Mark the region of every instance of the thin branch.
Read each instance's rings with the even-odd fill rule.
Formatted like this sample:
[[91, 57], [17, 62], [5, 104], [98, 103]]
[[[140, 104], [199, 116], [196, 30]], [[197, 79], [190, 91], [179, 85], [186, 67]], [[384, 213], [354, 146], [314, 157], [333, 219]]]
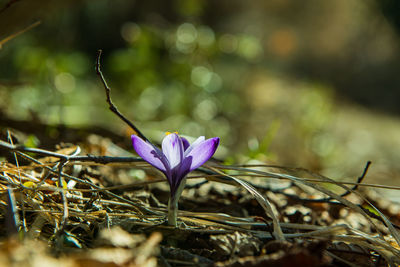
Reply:
[[99, 156], [88, 155], [86, 156], [70, 156], [42, 149], [32, 148], [27, 147], [19, 145], [13, 145], [6, 142], [0, 140], [0, 148], [4, 148], [12, 152], [26, 152], [33, 153], [40, 156], [57, 158], [63, 160], [70, 161], [93, 162], [102, 164], [113, 163], [122, 163], [139, 162], [143, 162], [143, 159], [136, 157], [121, 157]]
[[[359, 177], [358, 178], [356, 184], [351, 188], [350, 188], [340, 195], [340, 197], [344, 197], [349, 195], [350, 194], [354, 191], [358, 189], [359, 185], [365, 177], [371, 164], [371, 161], [368, 161], [365, 167], [361, 176]], [[331, 203], [332, 199], [333, 200], [335, 199], [331, 197], [327, 198], [319, 199], [315, 199], [316, 201], [314, 202], [325, 203]], [[311, 199], [310, 199], [311, 201], [313, 200]], [[345, 183], [340, 183], [343, 184]]]
[[[41, 21], [36, 21], [36, 22], [17, 32], [7, 37], [0, 41], [0, 50], [4, 44], [13, 39], [22, 34], [39, 25], [40, 25]], [[5, 9], [1, 10], [0, 9], [0, 14], [3, 10]]]
[[[352, 183], [340, 182], [335, 183], [332, 181], [321, 180], [305, 179], [301, 179], [302, 181], [306, 181], [326, 183], [330, 183], [340, 185], [350, 184], [355, 185], [351, 188], [350, 188], [340, 195], [342, 197], [349, 195], [352, 192], [358, 189], [359, 186], [369, 186], [367, 185], [361, 184], [362, 180], [364, 179], [371, 164], [371, 161], [368, 161], [363, 171], [362, 175], [358, 178], [356, 183]], [[237, 168], [238, 167], [248, 166], [249, 167], [268, 167], [284, 169], [289, 170], [289, 169], [305, 171], [314, 177], [318, 177], [324, 179], [329, 179], [321, 174], [314, 173], [302, 168], [293, 168], [283, 167], [275, 165], [268, 165], [256, 164], [254, 165], [250, 164], [247, 165], [240, 165], [220, 166], [216, 166], [216, 168], [225, 169], [242, 170]], [[325, 203], [330, 203], [334, 199], [330, 197], [318, 199], [303, 199], [297, 196], [293, 196], [293, 197], [306, 202]], [[284, 177], [276, 177], [268, 175], [259, 175], [262, 177], [269, 177], [273, 178], [284, 179]], [[281, 193], [287, 195], [286, 193], [283, 193], [283, 190], [275, 190], [274, 193]]]
[[102, 52], [101, 48], [98, 52], [96, 63], [96, 72], [97, 74], [100, 78], [105, 90], [107, 99], [106, 100], [109, 105], [109, 109], [114, 113], [122, 120], [132, 128], [136, 135], [137, 135], [144, 140], [149, 142], [149, 141], [134, 124], [125, 117], [117, 108], [113, 103], [110, 95], [111, 93], [111, 89], [108, 85], [101, 70], [101, 65], [100, 61]]
[[371, 161], [368, 161], [361, 176], [359, 177], [358, 178], [356, 183], [355, 186], [341, 195], [343, 197], [348, 195], [353, 191], [357, 190], [359, 185], [365, 177], [371, 164]]

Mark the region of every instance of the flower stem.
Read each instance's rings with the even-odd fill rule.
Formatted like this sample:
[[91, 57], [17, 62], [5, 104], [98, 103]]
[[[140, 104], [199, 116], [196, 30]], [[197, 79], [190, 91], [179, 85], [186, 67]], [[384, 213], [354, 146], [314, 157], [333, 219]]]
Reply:
[[176, 229], [177, 225], [177, 218], [178, 206], [178, 202], [186, 183], [186, 176], [180, 183], [180, 184], [174, 195], [171, 195], [168, 204], [168, 215], [167, 219], [168, 221], [168, 225], [174, 226]]
[[168, 203], [168, 215], [167, 219], [168, 221], [168, 225], [174, 226], [176, 229], [177, 225], [177, 220], [178, 202], [178, 198], [174, 197], [176, 196], [171, 196]]

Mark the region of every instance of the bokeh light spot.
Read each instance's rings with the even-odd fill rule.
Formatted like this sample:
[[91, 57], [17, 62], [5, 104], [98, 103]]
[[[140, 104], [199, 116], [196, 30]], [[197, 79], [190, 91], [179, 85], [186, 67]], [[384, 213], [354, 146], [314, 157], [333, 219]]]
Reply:
[[177, 30], [177, 39], [179, 42], [187, 44], [195, 41], [197, 37], [197, 31], [193, 24], [187, 23], [183, 23], [185, 24], [180, 25]]
[[139, 39], [139, 38], [141, 34], [141, 29], [136, 23], [130, 22], [126, 22], [121, 28], [121, 35], [123, 39], [129, 43], [132, 43]]
[[200, 87], [204, 87], [209, 84], [212, 78], [212, 72], [209, 71], [206, 67], [202, 66], [197, 66], [192, 69], [191, 78], [192, 83]]
[[75, 77], [69, 73], [64, 72], [55, 76], [54, 83], [56, 89], [62, 93], [68, 93], [72, 92], [75, 88], [76, 84]]
[[216, 104], [213, 100], [209, 99], [206, 99], [204, 100], [198, 104], [194, 111], [194, 116], [198, 119], [207, 121], [212, 119], [217, 115], [218, 109]]
[[238, 54], [249, 60], [260, 60], [262, 55], [263, 51], [262, 47], [258, 38], [249, 35], [245, 35], [240, 38], [238, 48]]

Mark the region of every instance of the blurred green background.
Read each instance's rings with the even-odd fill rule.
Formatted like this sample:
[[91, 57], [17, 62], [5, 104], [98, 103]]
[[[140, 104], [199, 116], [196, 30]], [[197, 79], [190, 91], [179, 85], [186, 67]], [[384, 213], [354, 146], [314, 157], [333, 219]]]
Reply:
[[[360, 174], [367, 160], [374, 161], [368, 181], [397, 184], [400, 177], [400, 122], [398, 118], [400, 111], [400, 48], [399, 44], [400, 6], [399, 1], [347, 0], [325, 1], [314, 0], [300, 1], [278, 0], [256, 1], [222, 0], [129, 1], [125, 0], [70, 1], [32, 0], [4, 1], [0, 2], [0, 115], [10, 120], [24, 120], [46, 124], [62, 124], [68, 127], [103, 127], [128, 138], [129, 132], [124, 124], [108, 110], [103, 88], [95, 72], [96, 50], [103, 49], [103, 71], [111, 88], [113, 100], [120, 110], [154, 140], [159, 141], [165, 131], [177, 131], [181, 134], [195, 137], [201, 135], [221, 137], [223, 146], [217, 154], [233, 162], [267, 162], [287, 166], [299, 166], [323, 173], [333, 178], [347, 178], [351, 180]], [[17, 36], [12, 36], [38, 20], [41, 24]]]

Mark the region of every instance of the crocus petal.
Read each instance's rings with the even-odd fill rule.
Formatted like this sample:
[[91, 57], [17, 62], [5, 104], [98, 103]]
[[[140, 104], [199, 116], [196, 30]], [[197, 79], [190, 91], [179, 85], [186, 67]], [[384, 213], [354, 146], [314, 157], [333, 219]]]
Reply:
[[186, 158], [191, 158], [191, 164], [189, 170], [189, 172], [194, 170], [195, 169], [196, 169], [203, 164], [213, 156], [219, 144], [219, 139], [220, 138], [216, 137], [215, 138], [211, 138], [201, 142], [195, 145], [191, 150], [185, 157]]
[[189, 141], [185, 138], [184, 137], [180, 137], [182, 141], [184, 150], [185, 152], [186, 150], [190, 145]]
[[177, 134], [173, 133], [172, 133], [165, 136], [162, 142], [162, 151], [165, 156], [168, 160], [170, 168], [173, 169], [181, 163], [183, 158], [183, 144], [181, 139]]
[[197, 138], [189, 147], [185, 149], [184, 156], [188, 155], [192, 149], [205, 140], [205, 137], [203, 136], [201, 136]]
[[167, 173], [170, 171], [169, 168], [168, 163], [165, 157], [160, 150], [159, 150], [151, 144], [143, 140], [139, 137], [135, 135], [131, 136], [133, 147], [137, 154], [150, 164], [165, 173]]
[[190, 172], [190, 168], [192, 164], [193, 158], [191, 157], [185, 157], [181, 163], [178, 169], [176, 169], [175, 176], [175, 184], [178, 186], [185, 176]]

